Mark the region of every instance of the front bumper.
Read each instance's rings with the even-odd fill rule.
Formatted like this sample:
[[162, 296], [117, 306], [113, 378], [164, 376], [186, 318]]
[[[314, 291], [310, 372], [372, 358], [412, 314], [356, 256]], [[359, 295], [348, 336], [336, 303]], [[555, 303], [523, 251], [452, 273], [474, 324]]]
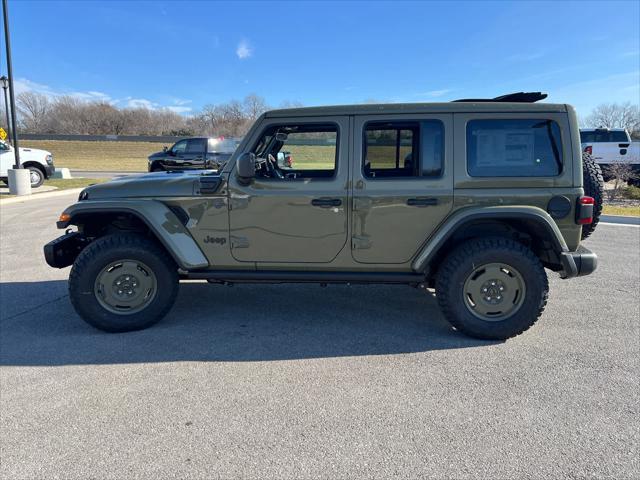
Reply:
[[597, 255], [586, 248], [581, 246], [574, 252], [563, 252], [560, 257], [563, 267], [562, 278], [570, 278], [588, 275], [595, 271], [597, 267]]
[[55, 167], [52, 163], [51, 165], [48, 164], [44, 166], [45, 171], [45, 175], [46, 179], [48, 179], [52, 177], [55, 171]]
[[89, 243], [82, 235], [77, 232], [67, 232], [66, 234], [50, 242], [44, 246], [44, 253], [45, 259], [48, 265], [55, 268], [63, 268], [73, 264], [75, 259], [83, 248]]

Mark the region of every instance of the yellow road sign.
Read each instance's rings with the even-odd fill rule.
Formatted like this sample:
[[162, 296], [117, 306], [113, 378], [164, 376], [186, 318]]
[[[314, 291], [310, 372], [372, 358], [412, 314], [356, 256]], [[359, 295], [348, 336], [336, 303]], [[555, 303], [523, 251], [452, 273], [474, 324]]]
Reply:
[[7, 134], [5, 130], [1, 127], [0, 128], [0, 138], [1, 140], [5, 140], [7, 138]]

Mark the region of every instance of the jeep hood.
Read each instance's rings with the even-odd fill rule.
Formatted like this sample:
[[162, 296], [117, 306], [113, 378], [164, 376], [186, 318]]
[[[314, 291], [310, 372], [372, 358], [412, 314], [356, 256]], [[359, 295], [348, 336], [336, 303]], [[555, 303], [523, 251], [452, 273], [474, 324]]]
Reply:
[[119, 198], [164, 197], [177, 197], [192, 196], [199, 192], [201, 177], [207, 177], [207, 184], [215, 183], [215, 179], [220, 179], [219, 172], [210, 170], [200, 170], [198, 171], [170, 172], [159, 172], [121, 177], [107, 182], [90, 186], [82, 192], [81, 197], [92, 200]]

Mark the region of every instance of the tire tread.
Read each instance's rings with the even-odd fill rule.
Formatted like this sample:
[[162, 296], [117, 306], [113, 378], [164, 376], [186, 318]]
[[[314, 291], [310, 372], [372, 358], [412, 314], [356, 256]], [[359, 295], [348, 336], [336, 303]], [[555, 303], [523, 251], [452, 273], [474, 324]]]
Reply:
[[542, 314], [547, 304], [548, 298], [548, 279], [542, 264], [536, 255], [523, 244], [504, 237], [484, 237], [486, 238], [472, 239], [462, 244], [447, 257], [438, 271], [436, 282], [436, 295], [439, 306], [446, 319], [458, 330], [475, 337], [490, 339], [497, 338], [490, 335], [483, 335], [469, 330], [466, 326], [455, 314], [452, 308], [456, 300], [450, 297], [451, 292], [450, 283], [456, 272], [463, 267], [465, 261], [489, 250], [507, 251], [521, 255], [533, 265], [536, 277], [535, 281], [539, 282], [543, 287], [536, 314], [531, 322], [530, 321], [507, 338], [518, 336], [533, 326]]

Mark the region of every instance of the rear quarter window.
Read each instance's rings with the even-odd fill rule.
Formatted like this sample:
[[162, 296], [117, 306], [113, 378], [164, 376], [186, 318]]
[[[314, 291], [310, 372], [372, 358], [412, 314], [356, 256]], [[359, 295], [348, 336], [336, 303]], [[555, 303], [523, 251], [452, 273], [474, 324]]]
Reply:
[[584, 131], [580, 133], [581, 143], [606, 143], [610, 142], [621, 143], [628, 143], [629, 139], [625, 131], [620, 131], [596, 130], [594, 131]]
[[489, 120], [472, 120], [467, 123], [467, 169], [470, 176], [477, 177], [543, 177], [556, 176], [561, 173], [563, 164], [561, 135], [559, 125], [552, 120], [536, 119], [493, 119]]

